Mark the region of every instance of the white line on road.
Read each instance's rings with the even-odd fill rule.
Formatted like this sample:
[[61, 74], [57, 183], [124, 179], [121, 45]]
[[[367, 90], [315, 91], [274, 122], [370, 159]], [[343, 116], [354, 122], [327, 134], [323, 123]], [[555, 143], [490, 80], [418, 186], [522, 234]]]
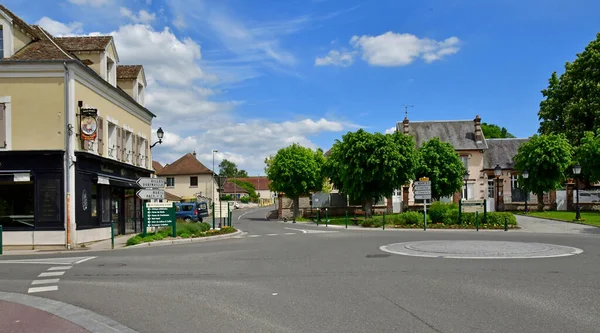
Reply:
[[265, 236], [276, 236], [279, 234], [268, 234]]
[[295, 235], [298, 233], [285, 233], [282, 235]]
[[64, 275], [65, 272], [63, 271], [60, 271], [56, 272], [46, 272], [42, 273], [37, 277], [47, 277], [56, 276], [60, 276]]
[[249, 235], [246, 237], [253, 238], [261, 237], [261, 235]]
[[56, 267], [51, 267], [47, 270], [50, 271], [54, 271], [67, 270], [73, 267], [74, 266], [54, 266]]
[[58, 283], [59, 281], [59, 279], [57, 277], [56, 279], [52, 279], [34, 280], [32, 283], [32, 285], [48, 284], [53, 283]]
[[238, 220], [242, 219], [240, 218], [251, 212], [253, 211], [249, 211], [247, 212], [246, 212], [242, 214], [239, 216], [238, 215]]
[[97, 258], [95, 257], [87, 257], [89, 258], [85, 258], [81, 260], [74, 262], [74, 264], [79, 264], [92, 259]]
[[48, 286], [44, 287], [38, 287], [30, 288], [28, 289], [28, 293], [46, 292], [49, 291], [56, 291], [58, 290], [58, 286]]
[[308, 231], [306, 230], [301, 229], [297, 229], [285, 227], [284, 229], [299, 231], [301, 231], [303, 233], [308, 233]]

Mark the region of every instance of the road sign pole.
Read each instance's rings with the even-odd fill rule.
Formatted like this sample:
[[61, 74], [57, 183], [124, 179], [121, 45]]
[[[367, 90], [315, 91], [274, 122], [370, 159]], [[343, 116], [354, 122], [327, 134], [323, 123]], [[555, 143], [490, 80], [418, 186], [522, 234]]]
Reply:
[[461, 226], [462, 224], [462, 200], [463, 199], [459, 200], [459, 205], [458, 222]]
[[325, 208], [326, 218], [326, 227], [328, 227], [328, 208]]
[[115, 250], [114, 249], [114, 222], [115, 221], [111, 220], [111, 249]]
[[504, 231], [508, 231], [508, 219], [509, 218], [505, 217], [504, 226]]
[[316, 215], [316, 224], [318, 227], [319, 223], [320, 215], [319, 217], [320, 208], [318, 208]]
[[425, 199], [424, 202], [424, 231], [428, 230], [427, 229], [427, 199]]
[[476, 222], [475, 220], [476, 224], [476, 231], [479, 231], [479, 222], [478, 211], [476, 211]]
[[215, 204], [213, 200], [212, 205], [212, 220], [213, 226], [212, 224], [213, 231], [215, 228], [215, 224], [216, 220], [215, 213]]
[[0, 255], [4, 254], [3, 253], [3, 239], [2, 241], [3, 235], [3, 227], [4, 226], [0, 225]]
[[345, 226], [346, 230], [348, 227], [348, 210], [346, 210]]
[[230, 202], [228, 202], [227, 205], [227, 221], [226, 225], [229, 226], [230, 220]]
[[382, 226], [383, 224], [383, 230], [385, 230], [386, 217], [386, 213], [384, 211], [383, 216], [383, 221]]
[[142, 221], [142, 234], [145, 238], [147, 232], [147, 228], [148, 212], [147, 203], [143, 203], [143, 216], [144, 214]]

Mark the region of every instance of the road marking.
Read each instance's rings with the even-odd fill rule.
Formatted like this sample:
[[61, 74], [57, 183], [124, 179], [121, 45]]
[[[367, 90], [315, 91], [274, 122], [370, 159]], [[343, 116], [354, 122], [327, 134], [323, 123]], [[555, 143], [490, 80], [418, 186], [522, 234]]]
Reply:
[[48, 286], [44, 287], [38, 287], [30, 288], [28, 289], [28, 293], [46, 292], [49, 291], [56, 291], [58, 290], [58, 286]]
[[265, 236], [276, 236], [279, 234], [268, 234]]
[[68, 257], [66, 258], [62, 258], [40, 259], [13, 260], [0, 260], [0, 263], [15, 264], [37, 264], [58, 265], [71, 265], [81, 263], [91, 259], [97, 258], [95, 257]]
[[298, 233], [285, 233], [282, 235], [295, 235]]
[[53, 283], [58, 283], [60, 279], [56, 278], [57, 279], [52, 279], [34, 280], [32, 283], [32, 285], [48, 284]]
[[82, 259], [78, 261], [74, 262], [74, 264], [79, 264], [92, 259], [97, 258], [95, 257], [88, 257], [83, 259]]
[[306, 234], [307, 233], [309, 232], [306, 230], [301, 229], [297, 229], [285, 227], [284, 229], [299, 231], [301, 231], [301, 232]]
[[47, 277], [56, 276], [60, 276], [64, 275], [65, 271], [60, 271], [56, 272], [44, 272], [37, 276], [40, 277]]
[[261, 237], [261, 235], [249, 235], [246, 237], [253, 238]]
[[242, 214], [239, 216], [238, 215], [238, 220], [242, 219], [240, 218], [251, 212], [253, 211], [249, 211], [247, 212], [246, 212]]
[[288, 228], [286, 227], [285, 229], [291, 230], [300, 231], [303, 233], [315, 234], [324, 233], [336, 233], [339, 231], [333, 231], [315, 230], [310, 229], [306, 230], [304, 229], [300, 229]]
[[51, 267], [47, 270], [50, 271], [54, 271], [67, 270], [73, 267], [74, 266], [54, 266], [56, 267]]

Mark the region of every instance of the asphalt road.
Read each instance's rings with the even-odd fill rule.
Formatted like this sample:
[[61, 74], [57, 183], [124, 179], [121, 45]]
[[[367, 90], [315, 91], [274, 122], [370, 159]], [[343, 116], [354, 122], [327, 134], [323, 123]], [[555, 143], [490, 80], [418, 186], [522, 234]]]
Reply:
[[[58, 290], [35, 294], [81, 307], [110, 318], [139, 332], [506, 332], [600, 332], [600, 234], [543, 234], [519, 232], [429, 231], [360, 231], [318, 227], [264, 220], [266, 209], [254, 211], [237, 211], [233, 219], [234, 225], [247, 233], [239, 238], [210, 242], [76, 254], [97, 257], [74, 266], [61, 276]], [[379, 247], [387, 244], [419, 240], [496, 240], [545, 243], [577, 247], [583, 250], [582, 254], [560, 258], [480, 260], [409, 257], [382, 252]], [[48, 265], [2, 263], [0, 267], [0, 291], [26, 293], [32, 282]], [[12, 256], [0, 259], [19, 259]], [[53, 257], [70, 257], [66, 254]]]

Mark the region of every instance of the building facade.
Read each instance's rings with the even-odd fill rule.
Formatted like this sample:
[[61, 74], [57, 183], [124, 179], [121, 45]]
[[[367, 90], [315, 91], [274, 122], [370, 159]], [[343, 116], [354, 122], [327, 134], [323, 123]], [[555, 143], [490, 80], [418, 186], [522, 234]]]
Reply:
[[71, 247], [84, 243], [110, 238], [111, 223], [114, 223], [115, 233], [123, 234], [141, 231], [141, 201], [135, 197], [137, 178], [150, 176], [152, 172], [150, 143], [154, 114], [145, 108], [143, 97], [146, 84], [142, 66], [121, 66], [112, 36], [76, 37], [56, 38], [40, 27], [26, 23], [8, 9], [0, 4], [0, 32], [3, 38], [3, 46], [0, 63], [0, 223], [9, 234], [4, 245], [65, 245]]
[[212, 171], [202, 164], [196, 157], [196, 152], [188, 153], [171, 164], [167, 164], [155, 175], [165, 179], [165, 190], [185, 201], [203, 201], [212, 202], [215, 198], [218, 202], [218, 193], [217, 191], [218, 185]]

